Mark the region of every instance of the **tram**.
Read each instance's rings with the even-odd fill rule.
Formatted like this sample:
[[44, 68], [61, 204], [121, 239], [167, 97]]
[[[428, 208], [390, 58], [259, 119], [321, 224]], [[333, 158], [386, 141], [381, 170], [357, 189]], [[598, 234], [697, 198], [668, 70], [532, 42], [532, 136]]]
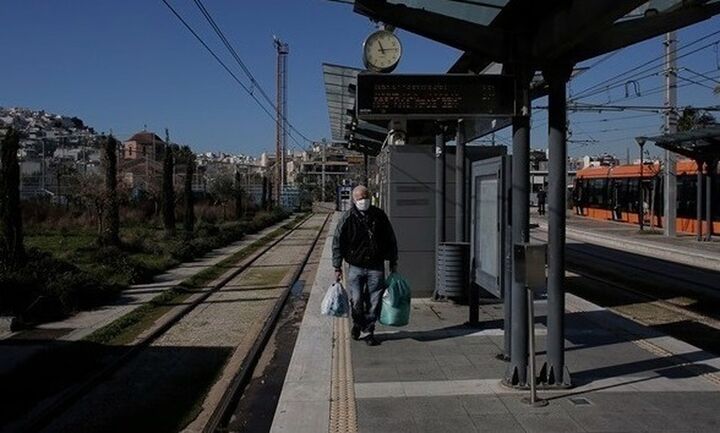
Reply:
[[[644, 208], [645, 224], [663, 227], [663, 175], [659, 163], [653, 163], [642, 165], [629, 165], [590, 167], [578, 171], [573, 188], [573, 200], [577, 213], [594, 219], [611, 220], [639, 224], [640, 187], [642, 189], [642, 201]], [[697, 164], [690, 160], [680, 160], [676, 165], [677, 185], [677, 216], [676, 227], [679, 232], [695, 233], [697, 228]], [[711, 189], [712, 197], [713, 233], [720, 233], [720, 176], [713, 176], [713, 183]], [[706, 221], [705, 208], [707, 178], [704, 177], [702, 196], [702, 220]]]

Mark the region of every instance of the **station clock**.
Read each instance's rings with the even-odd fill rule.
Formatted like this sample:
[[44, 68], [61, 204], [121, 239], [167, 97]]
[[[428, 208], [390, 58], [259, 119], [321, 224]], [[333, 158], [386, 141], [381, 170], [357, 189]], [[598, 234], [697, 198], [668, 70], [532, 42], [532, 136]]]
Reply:
[[383, 29], [375, 32], [369, 35], [363, 44], [363, 58], [365, 67], [372, 72], [381, 72], [385, 73], [392, 72], [397, 66], [400, 60], [402, 53], [402, 46], [398, 37], [390, 30]]

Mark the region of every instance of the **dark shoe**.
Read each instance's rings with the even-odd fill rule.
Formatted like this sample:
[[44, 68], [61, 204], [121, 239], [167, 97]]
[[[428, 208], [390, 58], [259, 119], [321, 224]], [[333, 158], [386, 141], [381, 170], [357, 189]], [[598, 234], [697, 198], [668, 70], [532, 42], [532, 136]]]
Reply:
[[376, 346], [380, 345], [380, 342], [375, 338], [373, 334], [370, 334], [369, 336], [365, 338], [365, 341], [368, 346]]
[[351, 336], [353, 340], [358, 340], [360, 336], [361, 330], [360, 332], [360, 327], [357, 325], [353, 325], [352, 328], [351, 332]]

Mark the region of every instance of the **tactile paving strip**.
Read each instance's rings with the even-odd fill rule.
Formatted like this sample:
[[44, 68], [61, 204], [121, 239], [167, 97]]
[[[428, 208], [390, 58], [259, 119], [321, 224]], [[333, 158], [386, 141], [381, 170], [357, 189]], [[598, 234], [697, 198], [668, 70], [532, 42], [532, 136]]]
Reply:
[[358, 432], [355, 394], [350, 349], [350, 343], [348, 329], [350, 320], [346, 318], [335, 318], [334, 323], [331, 392], [329, 433], [354, 433]]

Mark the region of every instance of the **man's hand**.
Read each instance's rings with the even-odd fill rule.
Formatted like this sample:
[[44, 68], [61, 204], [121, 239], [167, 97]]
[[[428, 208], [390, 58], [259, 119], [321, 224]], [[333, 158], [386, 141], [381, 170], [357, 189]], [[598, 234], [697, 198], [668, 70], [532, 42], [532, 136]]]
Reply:
[[336, 269], [335, 270], [335, 276], [336, 282], [338, 282], [342, 280], [343, 274], [342, 269], [340, 268]]

